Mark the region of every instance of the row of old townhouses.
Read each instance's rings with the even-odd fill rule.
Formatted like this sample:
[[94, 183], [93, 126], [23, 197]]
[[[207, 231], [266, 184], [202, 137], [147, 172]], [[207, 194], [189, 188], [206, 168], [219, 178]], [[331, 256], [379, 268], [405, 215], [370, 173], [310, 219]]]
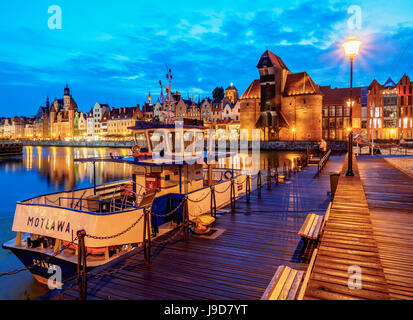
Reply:
[[[130, 139], [131, 133], [128, 127], [133, 126], [136, 120], [164, 122], [166, 106], [171, 110], [176, 120], [191, 119], [202, 120], [205, 126], [225, 134], [239, 133], [240, 129], [246, 129], [251, 139], [253, 129], [259, 130], [261, 141], [318, 141], [322, 139], [330, 141], [346, 141], [350, 127], [364, 140], [413, 140], [413, 84], [406, 74], [396, 83], [390, 78], [381, 85], [375, 78], [368, 86], [351, 88], [333, 88], [316, 84], [307, 72], [292, 72], [280, 57], [267, 49], [260, 58], [257, 65], [259, 77], [253, 81], [241, 96], [233, 84], [216, 94], [213, 99], [190, 96], [183, 97], [179, 91], [173, 92], [165, 100], [161, 91], [160, 99], [153, 101], [150, 90], [147, 101], [141, 106], [114, 108], [106, 104], [96, 103], [89, 112], [80, 112], [67, 84], [64, 90], [63, 99], [56, 99], [51, 103], [47, 97], [46, 106], [41, 106], [36, 115], [29, 117], [0, 118], [0, 138], [5, 139], [89, 140], [106, 139]], [[350, 108], [352, 108], [352, 123], [350, 123]]]
[[[0, 118], [0, 139], [68, 140], [109, 140], [130, 139], [132, 133], [128, 128], [134, 125], [136, 120], [163, 122], [164, 112], [166, 102], [158, 99], [154, 104], [149, 90], [148, 101], [141, 106], [113, 108], [106, 104], [97, 102], [89, 112], [78, 111], [78, 106], [71, 94], [68, 85], [64, 89], [63, 99], [55, 99], [52, 103], [47, 96], [45, 106], [40, 106], [36, 115], [29, 117]], [[240, 103], [238, 97], [238, 91], [232, 84], [226, 89], [223, 98], [216, 99], [204, 98], [202, 101], [199, 95], [196, 103], [194, 96], [184, 99], [178, 91], [174, 93], [170, 102], [176, 120], [190, 119], [203, 120], [205, 125], [211, 128], [225, 131], [232, 130], [238, 132], [240, 125]]]

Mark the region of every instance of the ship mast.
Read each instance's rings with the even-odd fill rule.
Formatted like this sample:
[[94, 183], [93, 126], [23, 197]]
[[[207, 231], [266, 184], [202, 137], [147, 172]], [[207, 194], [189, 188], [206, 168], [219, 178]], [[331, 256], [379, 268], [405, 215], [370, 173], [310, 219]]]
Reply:
[[171, 86], [171, 82], [173, 77], [171, 73], [171, 69], [169, 69], [169, 71], [166, 77], [168, 80], [168, 86], [163, 85], [161, 79], [159, 82], [161, 89], [165, 88], [167, 92], [167, 96], [165, 108], [163, 112], [164, 118], [164, 120], [163, 118], [165, 124], [173, 124], [175, 120], [175, 115], [173, 111], [172, 113], [172, 101]]

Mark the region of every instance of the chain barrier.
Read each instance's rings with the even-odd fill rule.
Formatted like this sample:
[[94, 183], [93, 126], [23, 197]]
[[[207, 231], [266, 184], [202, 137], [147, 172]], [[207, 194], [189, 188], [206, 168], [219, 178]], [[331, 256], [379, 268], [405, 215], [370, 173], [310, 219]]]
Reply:
[[209, 188], [209, 192], [207, 192], [205, 196], [202, 198], [197, 200], [193, 200], [189, 198], [189, 196], [187, 197], [188, 201], [192, 202], [193, 203], [197, 203], [201, 202], [207, 198], [210, 194], [211, 190]]
[[166, 214], [162, 214], [162, 215], [154, 213], [151, 210], [151, 215], [157, 217], [167, 217], [175, 213], [183, 204], [187, 198], [185, 197], [184, 197], [178, 206], [168, 213]]
[[91, 238], [97, 240], [106, 240], [116, 238], [126, 233], [136, 226], [143, 218], [144, 216], [144, 212], [133, 224], [126, 229], [114, 235], [108, 236], [96, 236], [88, 234], [86, 234], [86, 237]]
[[226, 190], [222, 191], [217, 191], [215, 188], [215, 192], [219, 194], [221, 194], [225, 193], [231, 188], [231, 184], [229, 184], [228, 188]]
[[0, 277], [5, 276], [17, 274], [24, 271], [28, 271], [39, 265], [48, 261], [52, 258], [56, 257], [58, 255], [75, 243], [75, 242], [78, 238], [77, 236], [76, 238], [66, 245], [61, 249], [53, 253], [52, 255], [45, 258], [35, 263], [34, 264], [24, 268], [18, 269], [3, 273], [0, 273]]
[[237, 181], [235, 178], [234, 180], [237, 185], [242, 185], [246, 182], [247, 178], [247, 176], [246, 176], [243, 182], [237, 182]]

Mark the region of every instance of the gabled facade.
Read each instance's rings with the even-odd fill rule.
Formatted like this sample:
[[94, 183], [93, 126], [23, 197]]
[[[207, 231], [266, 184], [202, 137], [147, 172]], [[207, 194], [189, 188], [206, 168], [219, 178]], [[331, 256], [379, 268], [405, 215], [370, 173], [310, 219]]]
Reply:
[[398, 124], [400, 132], [399, 133], [400, 138], [407, 140], [413, 139], [413, 84], [405, 73], [396, 86], [398, 95], [398, 101], [399, 119]]
[[[241, 98], [241, 113], [244, 111], [252, 116], [260, 113], [257, 120], [255, 116], [251, 119], [241, 116], [241, 129], [249, 129], [249, 138], [251, 135], [251, 129], [260, 129], [261, 133], [261, 140], [268, 141], [275, 140], [290, 141], [294, 140], [309, 141], [319, 141], [322, 136], [321, 120], [322, 104], [322, 93], [318, 87], [306, 72], [293, 73], [289, 70], [280, 57], [267, 50], [261, 57], [257, 65], [260, 77], [260, 79], [254, 80]], [[259, 108], [257, 111], [257, 102], [259, 98]]]

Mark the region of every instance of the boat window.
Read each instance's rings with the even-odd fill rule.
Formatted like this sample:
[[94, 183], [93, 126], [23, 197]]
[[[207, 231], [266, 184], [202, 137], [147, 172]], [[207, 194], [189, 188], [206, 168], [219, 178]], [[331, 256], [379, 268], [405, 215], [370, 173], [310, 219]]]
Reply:
[[176, 152], [176, 147], [175, 149], [176, 145], [175, 147], [176, 136], [175, 132], [168, 132], [168, 135], [169, 143], [173, 154], [174, 153]]
[[148, 147], [145, 134], [142, 132], [140, 133], [136, 133], [135, 136], [135, 143], [141, 148], [146, 148]]
[[[149, 137], [151, 145], [151, 149], [154, 150], [158, 147], [158, 151], [162, 151], [161, 150], [167, 151], [166, 148], [166, 144], [164, 141], [164, 136], [162, 133], [156, 132], [149, 132]], [[157, 146], [161, 144], [163, 144], [163, 146]]]

